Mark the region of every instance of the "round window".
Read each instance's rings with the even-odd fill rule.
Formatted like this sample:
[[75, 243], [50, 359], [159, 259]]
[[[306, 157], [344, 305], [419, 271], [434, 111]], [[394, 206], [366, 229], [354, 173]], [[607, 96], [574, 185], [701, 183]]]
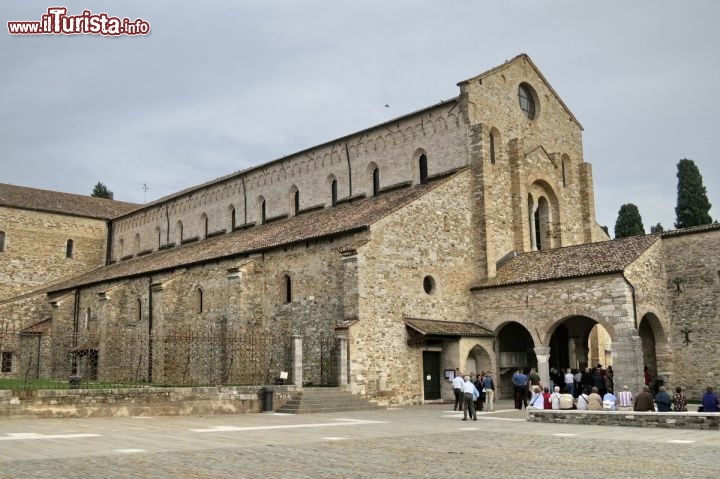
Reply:
[[436, 284], [434, 279], [433, 277], [428, 275], [424, 277], [423, 282], [423, 288], [426, 294], [432, 294], [434, 293], [436, 288]]
[[536, 96], [531, 86], [526, 83], [521, 83], [518, 88], [518, 96], [520, 108], [529, 120], [534, 120], [536, 117]]

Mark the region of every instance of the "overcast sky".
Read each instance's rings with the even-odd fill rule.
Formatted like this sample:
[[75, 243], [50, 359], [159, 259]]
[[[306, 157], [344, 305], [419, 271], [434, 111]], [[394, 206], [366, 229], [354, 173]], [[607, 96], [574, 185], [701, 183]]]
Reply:
[[[636, 203], [647, 231], [658, 222], [670, 230], [675, 219], [678, 160], [692, 158], [703, 176], [715, 219], [720, 217], [720, 165], [715, 141], [720, 133], [720, 38], [720, 0], [671, 1], [667, 0], [542, 1], [424, 0], [289, 1], [255, 0], [186, 2], [153, 0], [39, 2], [35, 0], [3, 0], [0, 4], [0, 182], [88, 195], [98, 180], [106, 184], [118, 200], [141, 203], [249, 167], [318, 144], [458, 95], [456, 83], [493, 67], [522, 52], [529, 55], [584, 127], [584, 160], [593, 164], [597, 220], [612, 232], [621, 204]], [[7, 33], [6, 21], [39, 20], [48, 7], [63, 4], [74, 15], [84, 10], [150, 22], [150, 36], [50, 35], [18, 36]]]

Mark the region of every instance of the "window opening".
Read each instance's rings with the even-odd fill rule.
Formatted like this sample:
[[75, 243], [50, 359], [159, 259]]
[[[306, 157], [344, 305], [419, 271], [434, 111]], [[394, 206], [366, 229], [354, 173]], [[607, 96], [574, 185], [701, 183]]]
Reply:
[[423, 184], [427, 183], [428, 179], [428, 175], [427, 158], [425, 154], [421, 154], [419, 158], [420, 183]]
[[375, 168], [372, 173], [373, 196], [377, 196], [379, 194], [380, 186], [380, 179], [379, 168]]
[[66, 245], [66, 258], [71, 258], [73, 257], [73, 253], [74, 243], [72, 239], [68, 239]]

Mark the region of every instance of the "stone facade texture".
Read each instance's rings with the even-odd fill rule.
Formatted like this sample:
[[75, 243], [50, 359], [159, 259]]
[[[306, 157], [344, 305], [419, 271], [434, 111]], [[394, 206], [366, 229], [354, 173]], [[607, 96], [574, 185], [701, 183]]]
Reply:
[[[692, 398], [715, 377], [720, 303], [720, 226], [610, 242], [595, 220], [592, 168], [583, 158], [582, 126], [526, 54], [522, 55], [460, 84], [458, 97], [303, 151], [177, 193], [135, 209], [127, 207], [109, 220], [0, 206], [0, 231], [6, 232], [5, 249], [0, 254], [0, 323], [26, 331], [29, 342], [3, 336], [2, 350], [14, 354], [12, 377], [30, 370], [23, 362], [46, 324], [54, 336], [51, 344], [40, 343], [43, 359], [34, 374], [65, 379], [72, 371], [103, 380], [161, 383], [255, 384], [289, 370], [290, 380], [307, 385], [341, 384], [385, 404], [410, 404], [453, 397], [445, 372], [494, 372], [500, 396], [509, 393], [509, 376], [514, 368], [536, 366], [545, 377], [548, 367], [583, 367], [609, 350], [617, 384], [640, 388], [644, 364], [671, 385], [685, 385]], [[477, 334], [459, 335], [441, 327], [429, 335], [412, 329], [405, 321], [471, 322]], [[266, 378], [244, 376], [240, 364], [251, 356]], [[534, 115], [520, 109], [519, 89], [533, 97]], [[299, 336], [302, 340], [302, 370], [290, 365]], [[65, 244], [74, 239], [74, 258], [65, 259]], [[590, 337], [598, 324], [608, 335]], [[379, 171], [379, 189], [372, 184], [374, 170]]]

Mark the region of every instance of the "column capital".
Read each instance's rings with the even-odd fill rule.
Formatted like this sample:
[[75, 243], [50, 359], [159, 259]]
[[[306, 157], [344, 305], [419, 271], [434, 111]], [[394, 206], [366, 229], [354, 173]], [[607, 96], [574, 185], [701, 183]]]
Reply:
[[549, 347], [538, 347], [533, 349], [536, 355], [549, 355], [550, 353], [551, 348]]

